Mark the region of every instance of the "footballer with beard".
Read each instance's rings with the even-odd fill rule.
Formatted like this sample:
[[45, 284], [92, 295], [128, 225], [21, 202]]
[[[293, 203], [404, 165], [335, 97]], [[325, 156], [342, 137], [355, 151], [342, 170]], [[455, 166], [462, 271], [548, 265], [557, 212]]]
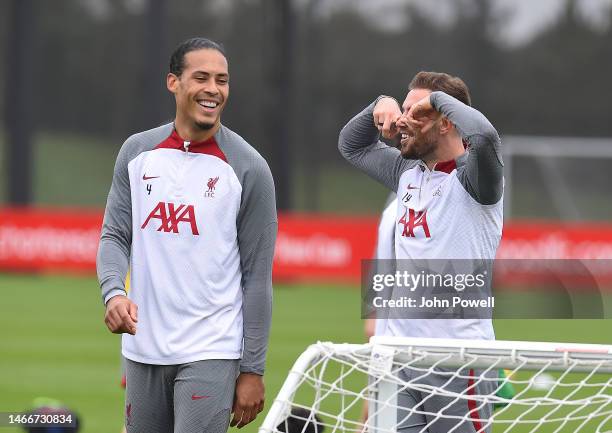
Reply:
[[[484, 115], [472, 107], [468, 88], [460, 78], [443, 73], [422, 71], [416, 74], [410, 83], [407, 95], [401, 105], [393, 97], [381, 96], [348, 122], [339, 135], [339, 150], [346, 160], [398, 194], [394, 215], [393, 250], [397, 265], [416, 260], [447, 262], [455, 260], [493, 261], [501, 238], [503, 222], [503, 169], [500, 138], [496, 130]], [[493, 397], [497, 386], [495, 375], [471, 369], [452, 375], [434, 372], [428, 374], [407, 368], [400, 372], [403, 380], [416, 386], [404, 387], [398, 391], [397, 431], [404, 433], [422, 432], [437, 433], [452, 431], [457, 433], [490, 432], [492, 405], [481, 398], [477, 401], [469, 396], [477, 395]], [[491, 317], [424, 318], [407, 309], [397, 310], [379, 315], [385, 319], [377, 322], [376, 335], [391, 337], [448, 338], [492, 341], [495, 337]], [[381, 136], [396, 141], [397, 147], [387, 145], [380, 140]], [[447, 392], [427, 392], [428, 388]]]

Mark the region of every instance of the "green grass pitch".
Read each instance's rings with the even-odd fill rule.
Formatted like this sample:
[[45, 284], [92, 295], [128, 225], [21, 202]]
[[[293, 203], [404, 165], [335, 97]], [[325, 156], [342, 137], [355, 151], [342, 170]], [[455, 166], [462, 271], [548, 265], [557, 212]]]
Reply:
[[[42, 396], [59, 399], [77, 411], [83, 419], [83, 433], [119, 433], [123, 417], [123, 393], [120, 387], [119, 338], [107, 331], [103, 322], [103, 309], [95, 279], [87, 277], [0, 275], [0, 285], [3, 289], [0, 307], [0, 412], [27, 410], [34, 398]], [[266, 376], [267, 404], [268, 409], [297, 356], [310, 344], [318, 340], [357, 343], [363, 341], [363, 323], [360, 317], [360, 291], [350, 286], [299, 285], [289, 286], [277, 284], [275, 288], [274, 313]], [[612, 344], [611, 321], [583, 320], [500, 320], [495, 324], [498, 339], [586, 342]], [[255, 432], [263, 419], [264, 413], [251, 425], [240, 431]], [[16, 433], [22, 430], [3, 427], [2, 432]]]

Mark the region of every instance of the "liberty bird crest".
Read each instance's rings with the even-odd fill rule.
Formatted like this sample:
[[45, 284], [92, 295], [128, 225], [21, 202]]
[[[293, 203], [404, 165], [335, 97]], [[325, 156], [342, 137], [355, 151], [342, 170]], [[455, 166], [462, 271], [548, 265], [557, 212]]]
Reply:
[[207, 183], [207, 188], [208, 188], [204, 193], [204, 197], [210, 198], [214, 198], [214, 193], [215, 191], [216, 185], [219, 179], [219, 176], [215, 177], [210, 177]]
[[209, 178], [208, 182], [207, 183], [208, 190], [206, 191], [207, 193], [214, 192], [217, 181], [218, 183], [219, 177], [218, 175], [217, 177], [213, 178]]

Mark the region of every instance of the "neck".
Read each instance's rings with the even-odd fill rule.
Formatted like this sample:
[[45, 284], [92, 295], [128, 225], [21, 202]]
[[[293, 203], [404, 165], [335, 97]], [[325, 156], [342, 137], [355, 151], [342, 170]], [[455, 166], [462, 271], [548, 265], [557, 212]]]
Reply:
[[423, 160], [429, 169], [432, 171], [436, 163], [455, 160], [465, 152], [465, 149], [461, 137], [457, 136], [455, 137], [448, 137], [440, 139], [436, 152], [431, 157]]
[[204, 141], [212, 137], [220, 129], [220, 120], [217, 121], [211, 129], [202, 129], [198, 127], [191, 121], [186, 121], [177, 114], [174, 122], [174, 126], [179, 136], [183, 139], [192, 142], [199, 142]]

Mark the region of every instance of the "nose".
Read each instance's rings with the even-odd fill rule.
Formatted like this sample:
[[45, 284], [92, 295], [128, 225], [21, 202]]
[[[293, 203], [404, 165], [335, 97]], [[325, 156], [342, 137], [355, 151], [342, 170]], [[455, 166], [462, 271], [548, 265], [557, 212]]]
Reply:
[[218, 94], [219, 92], [218, 88], [214, 79], [209, 79], [204, 83], [204, 87], [203, 89], [207, 94], [214, 95]]

